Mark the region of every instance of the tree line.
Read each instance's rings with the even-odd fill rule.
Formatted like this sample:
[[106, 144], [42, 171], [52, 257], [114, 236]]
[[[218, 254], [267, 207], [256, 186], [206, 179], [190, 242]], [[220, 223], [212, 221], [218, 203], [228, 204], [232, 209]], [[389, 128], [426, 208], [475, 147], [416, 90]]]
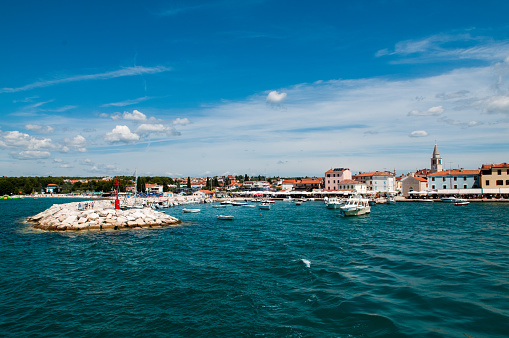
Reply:
[[[81, 193], [100, 192], [105, 193], [113, 191], [114, 180], [103, 181], [98, 177], [90, 177], [86, 178], [78, 177], [6, 177], [0, 177], [0, 195], [8, 195], [44, 193], [46, 188], [50, 184], [55, 184], [62, 188], [60, 192], [65, 194], [72, 193]], [[158, 184], [163, 186], [164, 191], [169, 191], [168, 185], [175, 184], [174, 179], [167, 177], [157, 177], [138, 177], [137, 184], [137, 191], [145, 191], [145, 184]], [[133, 186], [135, 179], [129, 176], [115, 177], [119, 180], [119, 191], [125, 192], [127, 186]], [[72, 183], [66, 182], [63, 180], [88, 180], [88, 182], [79, 182]]]

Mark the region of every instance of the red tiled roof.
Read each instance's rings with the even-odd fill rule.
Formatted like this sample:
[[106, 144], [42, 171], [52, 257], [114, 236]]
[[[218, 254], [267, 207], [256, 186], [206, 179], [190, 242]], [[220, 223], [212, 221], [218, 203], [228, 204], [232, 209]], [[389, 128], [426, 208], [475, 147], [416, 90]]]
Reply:
[[479, 174], [479, 170], [466, 170], [454, 169], [450, 169], [452, 170], [447, 170], [429, 174], [429, 176], [437, 176], [456, 175], [475, 175]]
[[316, 179], [310, 178], [305, 178], [297, 182], [299, 183], [306, 184], [318, 184], [322, 182], [322, 178], [314, 178]]
[[328, 173], [334, 173], [343, 172], [349, 169], [337, 170], [331, 169], [325, 172]]
[[493, 168], [508, 168], [509, 166], [509, 164], [504, 162], [505, 163], [495, 164], [483, 164], [481, 170], [487, 170]]
[[378, 172], [372, 172], [360, 173], [356, 175], [352, 175], [352, 177], [363, 177], [380, 176], [388, 176], [393, 175], [389, 172], [380, 172], [376, 171]]

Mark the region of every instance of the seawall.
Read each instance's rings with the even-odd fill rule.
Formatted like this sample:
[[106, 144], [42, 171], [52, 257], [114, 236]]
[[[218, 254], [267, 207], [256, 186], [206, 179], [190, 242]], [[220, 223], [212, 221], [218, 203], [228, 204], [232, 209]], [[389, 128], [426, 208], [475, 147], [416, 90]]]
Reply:
[[119, 210], [115, 210], [112, 201], [91, 201], [89, 202], [77, 202], [62, 204], [54, 204], [48, 209], [34, 216], [30, 217], [27, 221], [31, 223], [34, 228], [51, 231], [116, 230], [131, 228], [142, 228], [168, 226], [173, 226], [182, 222], [178, 219], [150, 208]]

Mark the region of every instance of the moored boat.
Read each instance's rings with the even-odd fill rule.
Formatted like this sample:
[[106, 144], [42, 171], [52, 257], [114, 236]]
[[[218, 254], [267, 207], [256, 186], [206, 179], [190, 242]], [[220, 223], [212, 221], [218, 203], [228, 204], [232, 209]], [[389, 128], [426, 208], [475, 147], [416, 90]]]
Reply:
[[259, 209], [264, 210], [270, 210], [271, 207], [270, 204], [271, 203], [264, 202], [260, 203], [259, 208]]
[[217, 219], [220, 220], [234, 220], [234, 216], [232, 215], [217, 215]]
[[326, 205], [328, 209], [338, 209], [344, 204], [340, 199], [336, 198], [328, 198], [326, 201]]
[[201, 211], [201, 209], [182, 209], [182, 212], [187, 213], [196, 213]]
[[454, 205], [459, 206], [468, 205], [470, 202], [465, 199], [457, 198], [455, 202], [454, 201]]
[[371, 208], [369, 205], [369, 199], [358, 196], [353, 196], [348, 199], [345, 205], [340, 207], [341, 212], [346, 216], [354, 216], [366, 214], [370, 213]]
[[456, 197], [443, 197], [445, 198], [441, 198], [442, 203], [443, 202], [450, 203], [454, 203], [458, 200], [457, 199]]

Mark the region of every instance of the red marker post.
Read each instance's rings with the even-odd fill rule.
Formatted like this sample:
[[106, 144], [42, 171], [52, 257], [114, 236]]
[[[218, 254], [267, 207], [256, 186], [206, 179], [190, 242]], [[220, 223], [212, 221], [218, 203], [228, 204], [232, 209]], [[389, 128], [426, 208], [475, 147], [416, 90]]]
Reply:
[[116, 191], [115, 208], [117, 210], [121, 209], [120, 208], [120, 204], [118, 196], [119, 190], [120, 181], [119, 179], [115, 179], [114, 182], [115, 189]]

